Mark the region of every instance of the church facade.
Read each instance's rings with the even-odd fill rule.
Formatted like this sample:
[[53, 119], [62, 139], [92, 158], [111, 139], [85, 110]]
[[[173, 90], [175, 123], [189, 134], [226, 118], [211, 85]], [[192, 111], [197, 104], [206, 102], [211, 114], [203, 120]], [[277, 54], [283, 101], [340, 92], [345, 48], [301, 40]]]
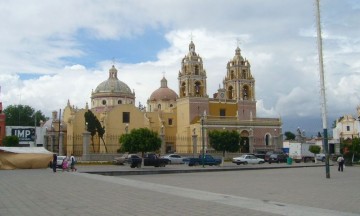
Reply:
[[[109, 78], [98, 85], [91, 93], [91, 108], [87, 103], [84, 109], [73, 108], [69, 100], [63, 112], [61, 123], [58, 129], [63, 135], [62, 153], [69, 154], [82, 151], [81, 137], [86, 128], [86, 124], [84, 116], [85, 112], [90, 109], [97, 117], [105, 129], [104, 142], [97, 138], [92, 141], [94, 145], [91, 149], [95, 153], [113, 153], [120, 148], [119, 137], [135, 128], [145, 127], [157, 132], [163, 141], [161, 153], [175, 152], [180, 153], [200, 153], [204, 147], [207, 152], [212, 152], [207, 135], [210, 130], [237, 130], [241, 137], [241, 152], [262, 152], [270, 150], [282, 150], [282, 123], [280, 118], [266, 118], [256, 117], [255, 79], [252, 75], [250, 62], [241, 55], [241, 50], [237, 46], [234, 57], [227, 62], [222, 85], [210, 98], [207, 92], [207, 75], [201, 56], [196, 52], [195, 45], [191, 40], [188, 52], [182, 60], [178, 74], [178, 93], [168, 87], [165, 76], [160, 81], [160, 87], [152, 92], [147, 101], [147, 107], [135, 106], [135, 93], [123, 82], [118, 79], [118, 71], [113, 65], [109, 71]], [[58, 117], [54, 116], [52, 122]]]

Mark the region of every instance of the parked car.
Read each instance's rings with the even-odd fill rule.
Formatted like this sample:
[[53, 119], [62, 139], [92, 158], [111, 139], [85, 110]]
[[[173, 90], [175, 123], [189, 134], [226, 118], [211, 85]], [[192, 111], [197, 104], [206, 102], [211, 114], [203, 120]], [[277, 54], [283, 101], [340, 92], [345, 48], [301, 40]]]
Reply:
[[264, 157], [265, 162], [268, 162], [270, 157], [270, 155], [275, 154], [285, 154], [283, 152], [279, 151], [270, 151], [266, 152], [266, 153]]
[[211, 166], [216, 165], [220, 165], [222, 161], [221, 159], [215, 158], [213, 156], [209, 155], [204, 155], [204, 159], [202, 155], [198, 155], [200, 156], [197, 158], [188, 158], [184, 159], [184, 162], [190, 166], [205, 165], [209, 165]]
[[282, 153], [273, 153], [275, 154], [271, 154], [268, 159], [269, 164], [270, 163], [274, 163], [287, 162], [287, 160], [288, 156], [286, 154]]
[[243, 156], [233, 158], [232, 161], [232, 163], [236, 163], [237, 165], [244, 164], [244, 165], [249, 164], [261, 164], [265, 162], [264, 159], [258, 158], [253, 155], [241, 155]]
[[169, 164], [182, 164], [186, 163], [184, 161], [185, 157], [183, 157], [177, 154], [167, 154], [169, 155], [165, 155], [160, 158], [164, 158], [169, 160]]
[[320, 154], [316, 154], [316, 158], [319, 162], [320, 161], [324, 162], [326, 158], [326, 155], [322, 153], [318, 153]]
[[[157, 154], [152, 153], [148, 153], [146, 154], [145, 154], [143, 159], [144, 161], [144, 166], [165, 167], [169, 162], [169, 160], [164, 158], [159, 158]], [[139, 168], [141, 167], [142, 159], [142, 158], [136, 155], [137, 156], [133, 155], [131, 157], [127, 159], [127, 163], [131, 165], [129, 166], [132, 168], [138, 167]]]
[[134, 155], [138, 156], [135, 154], [123, 154], [123, 155], [119, 157], [115, 157], [113, 160], [113, 164], [118, 165], [124, 165], [125, 162], [126, 164], [126, 161]]

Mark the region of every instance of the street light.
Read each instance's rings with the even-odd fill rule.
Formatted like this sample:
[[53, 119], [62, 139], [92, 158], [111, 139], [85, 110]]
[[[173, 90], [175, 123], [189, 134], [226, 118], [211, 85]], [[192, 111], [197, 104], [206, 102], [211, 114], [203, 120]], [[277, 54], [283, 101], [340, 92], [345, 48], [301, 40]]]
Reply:
[[204, 169], [205, 165], [205, 160], [204, 162], [205, 158], [205, 146], [204, 131], [204, 114], [201, 118], [202, 134], [202, 164]]

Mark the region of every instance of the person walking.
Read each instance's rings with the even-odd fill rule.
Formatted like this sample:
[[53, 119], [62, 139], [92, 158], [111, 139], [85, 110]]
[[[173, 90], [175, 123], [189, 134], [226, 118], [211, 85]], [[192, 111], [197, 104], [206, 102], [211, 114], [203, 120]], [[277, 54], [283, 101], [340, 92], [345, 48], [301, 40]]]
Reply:
[[66, 156], [63, 160], [62, 165], [62, 171], [66, 171], [64, 170], [69, 171], [68, 162], [68, 161]]
[[57, 156], [54, 152], [53, 156], [52, 167], [54, 174], [56, 172], [57, 160]]
[[72, 153], [70, 158], [71, 164], [71, 171], [77, 171], [77, 169], [75, 167], [76, 160], [74, 156], [73, 155]]
[[340, 155], [337, 160], [338, 164], [338, 171], [341, 172], [339, 171], [343, 172], [344, 163], [344, 159], [342, 155]]

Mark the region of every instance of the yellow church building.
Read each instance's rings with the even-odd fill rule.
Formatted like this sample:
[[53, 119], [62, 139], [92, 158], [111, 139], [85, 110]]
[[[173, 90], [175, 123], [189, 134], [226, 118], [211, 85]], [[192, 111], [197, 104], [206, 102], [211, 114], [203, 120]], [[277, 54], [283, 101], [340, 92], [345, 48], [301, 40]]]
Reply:
[[[227, 62], [223, 80], [223, 85], [210, 97], [207, 92], [207, 75], [202, 59], [195, 49], [195, 45], [192, 40], [189, 45], [189, 51], [181, 61], [181, 65], [178, 74], [178, 94], [173, 90], [169, 88], [165, 76], [160, 81], [160, 86], [150, 94], [145, 107], [135, 105], [135, 92], [130, 89], [128, 85], [118, 79], [118, 71], [113, 65], [110, 69], [108, 79], [100, 83], [91, 94], [91, 108], [87, 103], [84, 109], [73, 108], [69, 100], [60, 119], [54, 111], [53, 118], [46, 123], [49, 128], [45, 145], [49, 149], [50, 143], [60, 153], [69, 155], [73, 153], [77, 155], [84, 155], [84, 148], [90, 154], [114, 154], [120, 148], [119, 137], [125, 133], [129, 133], [132, 129], [145, 127], [157, 132], [163, 141], [161, 150], [161, 154], [172, 152], [187, 154], [200, 153], [204, 147], [207, 152], [213, 151], [209, 143], [208, 132], [212, 130], [237, 130], [241, 137], [241, 152], [262, 152], [270, 150], [282, 150], [282, 123], [280, 118], [266, 118], [256, 117], [255, 80], [252, 75], [250, 62], [241, 55], [241, 50], [237, 46], [234, 57]], [[104, 142], [95, 136], [90, 147], [84, 146], [84, 135], [86, 135], [86, 124], [84, 115], [89, 109], [95, 114], [105, 129]]]

